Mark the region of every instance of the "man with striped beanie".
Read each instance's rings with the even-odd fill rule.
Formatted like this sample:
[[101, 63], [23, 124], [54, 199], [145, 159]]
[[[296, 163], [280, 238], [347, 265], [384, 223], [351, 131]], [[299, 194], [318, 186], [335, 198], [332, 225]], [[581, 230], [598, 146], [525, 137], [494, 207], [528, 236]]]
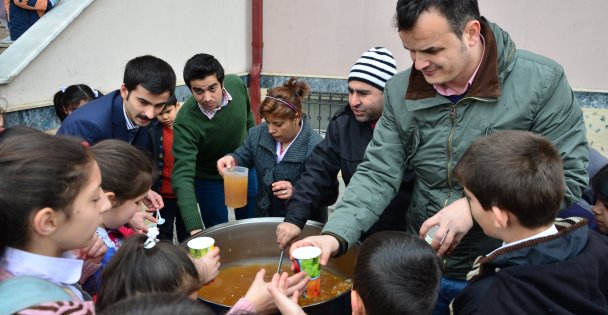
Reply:
[[[349, 104], [338, 110], [330, 122], [324, 140], [317, 145], [305, 166], [305, 171], [295, 187], [293, 196], [287, 203], [287, 211], [284, 221], [277, 228], [277, 241], [281, 248], [297, 237], [308, 219], [321, 217], [326, 219], [326, 214], [311, 213], [320, 208], [319, 201], [331, 199], [323, 196], [338, 190], [337, 173], [341, 171], [344, 184], [348, 184], [358, 165], [362, 161], [365, 150], [372, 138], [374, 126], [382, 114], [384, 106], [383, 91], [385, 84], [397, 71], [395, 61], [390, 51], [382, 47], [375, 47], [366, 51], [356, 62], [350, 71], [348, 79]], [[410, 202], [413, 180], [413, 175], [405, 175], [399, 193], [390, 203], [376, 224], [363, 235], [362, 240], [374, 232], [384, 230], [405, 230], [405, 212]]]

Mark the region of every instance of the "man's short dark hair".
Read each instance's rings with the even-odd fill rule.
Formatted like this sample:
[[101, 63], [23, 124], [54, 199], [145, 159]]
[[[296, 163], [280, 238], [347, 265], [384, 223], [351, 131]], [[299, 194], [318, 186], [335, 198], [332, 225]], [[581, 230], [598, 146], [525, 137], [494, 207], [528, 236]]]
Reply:
[[211, 75], [216, 75], [218, 81], [223, 85], [224, 75], [224, 70], [222, 66], [218, 60], [214, 56], [207, 54], [201, 53], [195, 55], [188, 60], [184, 68], [183, 74], [184, 80], [189, 89], [191, 88], [191, 80], [195, 80], [198, 79], [202, 80]]
[[384, 231], [373, 234], [364, 241], [358, 253], [355, 265], [353, 289], [361, 296], [367, 315], [390, 315], [395, 314], [406, 315], [431, 314], [436, 302], [441, 274], [438, 258], [430, 246], [418, 238], [402, 232], [390, 231]]
[[484, 210], [488, 211], [494, 206], [512, 213], [517, 217], [521, 225], [527, 228], [536, 228], [553, 222], [560, 208], [565, 192], [565, 183], [562, 160], [558, 151], [551, 141], [542, 136], [525, 131], [512, 131], [499, 132], [479, 138], [467, 149], [456, 166], [454, 173], [460, 184], [472, 193], [478, 200]]
[[153, 94], [158, 95], [168, 91], [171, 95], [174, 94], [176, 83], [176, 78], [175, 73], [170, 65], [162, 59], [149, 55], [144, 55], [131, 60], [126, 64], [124, 73], [123, 82], [129, 92], [133, 90], [139, 85], [141, 86]]
[[479, 9], [477, 0], [398, 0], [394, 20], [395, 27], [400, 31], [408, 31], [414, 28], [419, 17], [423, 12], [435, 9], [446, 18], [453, 33], [460, 37], [462, 34], [467, 23], [471, 20], [480, 19]]

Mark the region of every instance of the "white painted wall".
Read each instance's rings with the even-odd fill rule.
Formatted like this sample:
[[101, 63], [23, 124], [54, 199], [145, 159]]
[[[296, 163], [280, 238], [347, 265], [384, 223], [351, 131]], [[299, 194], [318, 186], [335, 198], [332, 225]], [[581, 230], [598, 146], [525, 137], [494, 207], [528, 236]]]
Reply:
[[[227, 73], [240, 73], [249, 71], [251, 60], [251, 1], [235, 0], [209, 1], [205, 0], [185, 0], [177, 1], [155, 0], [96, 0], [79, 16], [30, 64], [8, 84], [0, 86], [0, 97], [7, 101], [9, 111], [52, 104], [52, 96], [60, 87], [76, 83], [86, 83], [106, 93], [121, 86], [125, 62], [139, 55], [152, 54], [169, 62], [176, 72], [178, 83], [183, 82], [182, 70], [186, 60], [196, 53], [204, 52], [212, 54], [223, 64]], [[61, 2], [81, 0], [62, 0]]]
[[[248, 72], [251, 61], [251, 0], [187, 0], [177, 1], [155, 0], [94, 0], [90, 6], [79, 16], [15, 78], [8, 84], [0, 85], [0, 107], [8, 103], [8, 111], [50, 105], [53, 94], [62, 86], [77, 83], [86, 83], [105, 92], [118, 88], [122, 82], [124, 65], [130, 59], [141, 54], [152, 54], [168, 61], [176, 72], [179, 85], [184, 62], [197, 52], [207, 52], [215, 55], [230, 73]], [[373, 46], [386, 46], [394, 53], [400, 70], [411, 65], [407, 52], [402, 47], [392, 23], [396, 0], [264, 0], [264, 59], [263, 72], [328, 77], [345, 77], [353, 63], [362, 52]], [[479, 0], [482, 13], [508, 30], [518, 46], [553, 58], [564, 66], [571, 85], [577, 89], [599, 90], [608, 92], [608, 58], [603, 57], [608, 45], [605, 33], [608, 29], [608, 19], [602, 18], [608, 10], [608, 0], [580, 0], [575, 3], [564, 0]], [[65, 2], [82, 0], [61, 0]]]
[[[403, 49], [392, 23], [396, 0], [311, 0], [301, 1], [265, 0], [264, 49], [264, 61], [263, 72], [301, 75], [345, 77], [354, 62], [362, 52], [373, 46], [384, 46], [389, 48], [396, 57], [399, 70], [411, 66], [408, 53]], [[479, 0], [481, 13], [490, 20], [497, 23], [510, 33], [517, 46], [552, 58], [564, 66], [570, 83], [576, 89], [600, 90], [608, 92], [608, 59], [604, 56], [608, 48], [608, 20], [604, 17], [608, 9], [608, 0], [582, 0], [574, 2], [563, 0]]]

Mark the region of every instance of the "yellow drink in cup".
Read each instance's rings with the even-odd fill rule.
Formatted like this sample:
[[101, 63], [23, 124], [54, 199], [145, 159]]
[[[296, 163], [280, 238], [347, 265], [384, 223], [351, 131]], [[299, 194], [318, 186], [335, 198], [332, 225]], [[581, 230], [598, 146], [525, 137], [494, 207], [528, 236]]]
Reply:
[[214, 249], [214, 245], [215, 241], [212, 237], [198, 237], [188, 241], [187, 245], [190, 253], [193, 258], [199, 258], [203, 256], [210, 251]]
[[304, 298], [317, 298], [320, 294], [321, 281], [320, 276], [320, 261], [321, 249], [313, 246], [305, 246], [297, 248], [293, 251], [292, 255], [296, 262], [296, 272], [303, 271], [312, 279], [307, 284], [304, 294]]
[[247, 203], [248, 177], [248, 170], [246, 167], [242, 167], [236, 166], [237, 167], [225, 168], [223, 176], [224, 184], [225, 202], [226, 206], [232, 208], [239, 208], [244, 207]]

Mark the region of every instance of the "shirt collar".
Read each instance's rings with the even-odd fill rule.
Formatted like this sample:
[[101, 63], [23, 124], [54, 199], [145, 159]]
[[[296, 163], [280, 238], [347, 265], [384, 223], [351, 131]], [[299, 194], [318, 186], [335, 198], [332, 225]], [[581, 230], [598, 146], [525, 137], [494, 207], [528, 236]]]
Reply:
[[49, 281], [59, 285], [71, 285], [77, 283], [80, 278], [83, 265], [83, 260], [78, 259], [70, 252], [66, 252], [60, 257], [53, 257], [36, 254], [9, 247], [7, 247], [3, 258], [2, 265], [7, 271], [16, 276], [26, 275], [38, 277]]
[[133, 123], [131, 119], [129, 117], [126, 111], [126, 109], [123, 102], [123, 113], [125, 118], [127, 130], [132, 130], [137, 129], [141, 126], [139, 126]]
[[436, 91], [441, 95], [446, 96], [461, 95], [466, 93], [472, 84], [472, 83], [476, 76], [481, 64], [485, 54], [485, 41], [484, 37], [480, 33], [480, 37], [483, 48], [482, 51], [482, 55], [478, 64], [474, 72], [468, 81], [464, 89], [460, 90], [453, 89], [448, 87], [443, 84], [437, 85], [433, 85]]
[[558, 233], [558, 231], [554, 223], [551, 227], [539, 233], [524, 239], [523, 239], [509, 243], [505, 243], [503, 242], [502, 246], [491, 252], [490, 254], [489, 254], [485, 256], [488, 256], [498, 250], [503, 248], [508, 247], [528, 241], [535, 239], [552, 235]]
[[275, 141], [276, 143], [276, 150], [275, 152], [277, 156], [277, 163], [281, 161], [290, 147], [296, 140], [300, 134], [304, 126], [304, 122], [305, 121], [301, 120], [300, 129], [297, 134], [292, 140], [284, 151], [281, 154], [281, 143], [277, 141]]
[[204, 107], [197, 103], [202, 113], [210, 119], [212, 119], [216, 113], [224, 107], [227, 106], [232, 99], [232, 97], [224, 87], [222, 90], [222, 99], [221, 106], [217, 108], [213, 109], [205, 109]]

